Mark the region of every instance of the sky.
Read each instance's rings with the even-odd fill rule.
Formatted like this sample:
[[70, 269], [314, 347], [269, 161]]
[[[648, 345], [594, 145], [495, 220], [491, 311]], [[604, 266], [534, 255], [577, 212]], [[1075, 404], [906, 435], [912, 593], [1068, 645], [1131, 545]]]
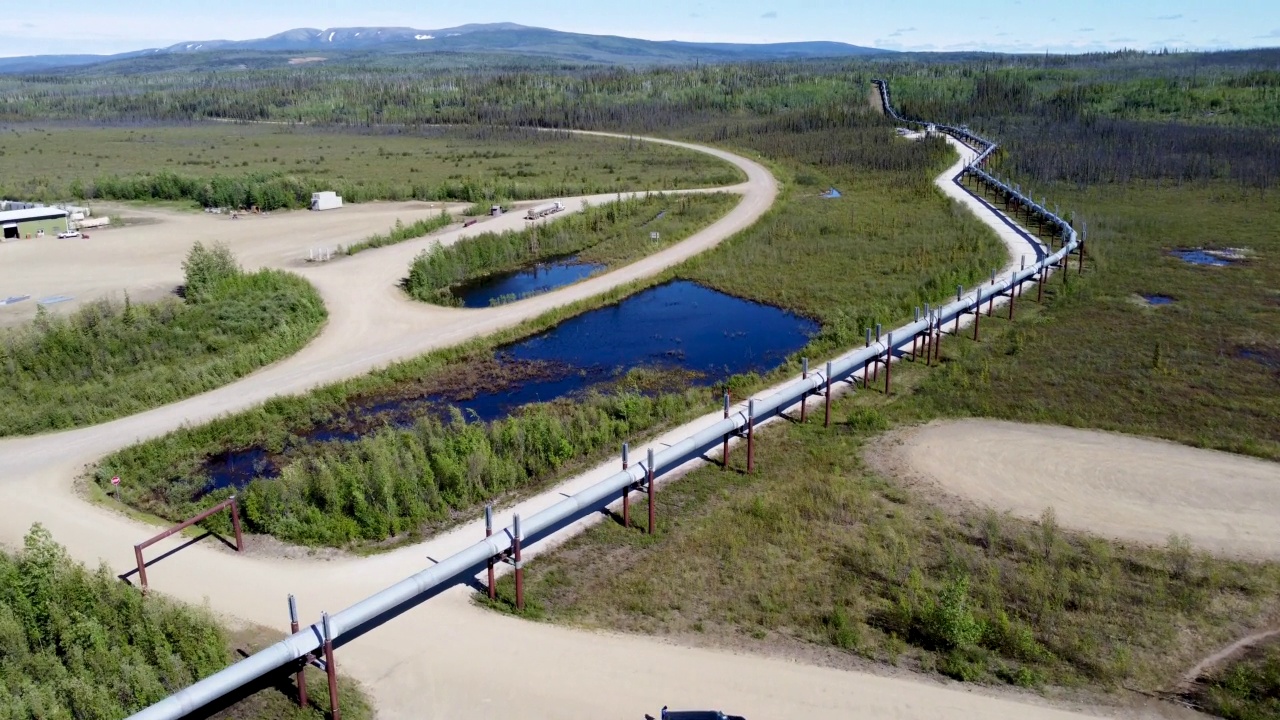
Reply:
[[955, 0], [647, 0], [615, 2], [608, 0], [486, 0], [479, 2], [428, 0], [362, 0], [358, 2], [283, 0], [63, 0], [45, 5], [5, 0], [0, 27], [0, 57], [38, 54], [115, 53], [197, 40], [258, 38], [297, 27], [392, 26], [437, 29], [469, 23], [506, 21], [573, 32], [620, 35], [650, 39], [720, 42], [766, 42], [829, 40], [887, 49], [924, 51], [1079, 52], [1115, 49], [1222, 49], [1280, 46], [1280, 0], [984, 0], [967, 14]]

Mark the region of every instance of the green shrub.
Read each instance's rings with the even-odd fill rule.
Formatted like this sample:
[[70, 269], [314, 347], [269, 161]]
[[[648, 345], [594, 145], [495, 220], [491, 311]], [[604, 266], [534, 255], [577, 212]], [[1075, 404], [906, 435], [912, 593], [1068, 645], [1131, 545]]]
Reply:
[[139, 710], [228, 665], [229, 659], [225, 634], [209, 614], [156, 597], [144, 599], [137, 590], [119, 581], [105, 565], [93, 573], [71, 560], [44, 528], [36, 524], [25, 537], [23, 549], [15, 555], [0, 553], [0, 716], [15, 718], [120, 718]]
[[311, 285], [296, 275], [276, 270], [242, 273], [225, 247], [195, 244], [184, 265], [187, 281], [185, 303], [172, 298], [149, 304], [103, 300], [91, 302], [64, 318], [41, 311], [29, 326], [0, 331], [0, 366], [7, 371], [0, 376], [0, 435], [24, 434], [91, 424], [134, 413], [218, 387], [301, 348], [317, 332], [326, 315], [321, 298]]

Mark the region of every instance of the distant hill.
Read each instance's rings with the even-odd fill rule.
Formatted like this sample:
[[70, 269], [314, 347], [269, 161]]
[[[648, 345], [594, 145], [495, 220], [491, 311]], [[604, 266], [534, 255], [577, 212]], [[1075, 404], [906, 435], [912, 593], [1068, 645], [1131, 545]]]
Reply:
[[[762, 44], [702, 43], [645, 40], [615, 36], [586, 35], [508, 23], [474, 24], [436, 30], [397, 27], [299, 28], [258, 39], [240, 41], [202, 40], [114, 55], [59, 55], [0, 58], [0, 73], [28, 73], [87, 67], [109, 62], [147, 56], [234, 53], [303, 53], [318, 57], [381, 54], [426, 53], [507, 54], [592, 64], [674, 64], [735, 61], [843, 57], [890, 52], [836, 42], [797, 42]], [[278, 65], [287, 62], [287, 58], [278, 58]]]

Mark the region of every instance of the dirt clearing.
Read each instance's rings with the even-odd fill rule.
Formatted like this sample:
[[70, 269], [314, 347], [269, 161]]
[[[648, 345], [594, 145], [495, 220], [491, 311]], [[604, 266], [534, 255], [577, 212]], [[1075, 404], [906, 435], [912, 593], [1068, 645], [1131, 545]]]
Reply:
[[1109, 537], [1162, 545], [1174, 534], [1185, 536], [1198, 548], [1231, 556], [1280, 558], [1280, 527], [1274, 520], [1280, 513], [1280, 464], [1219, 452], [1105, 432], [974, 419], [934, 423], [889, 435], [872, 463], [906, 479], [930, 482], [949, 495], [1032, 519], [1052, 507], [1061, 525]]

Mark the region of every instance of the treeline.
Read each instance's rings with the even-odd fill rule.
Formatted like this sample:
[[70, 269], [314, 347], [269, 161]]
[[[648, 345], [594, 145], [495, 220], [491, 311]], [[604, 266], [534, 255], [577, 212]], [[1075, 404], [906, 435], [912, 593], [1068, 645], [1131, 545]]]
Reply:
[[[232, 176], [219, 175], [202, 177], [164, 171], [152, 174], [125, 176], [105, 176], [91, 182], [72, 181], [66, 190], [72, 197], [83, 200], [97, 199], [147, 201], [154, 200], [191, 201], [203, 207], [246, 208], [256, 206], [262, 210], [308, 208], [312, 192], [334, 191], [347, 202], [356, 203], [378, 200], [394, 201], [471, 202], [514, 201], [608, 193], [617, 190], [617, 183], [565, 180], [550, 182], [531, 182], [513, 179], [459, 180], [434, 184], [403, 181], [347, 180], [301, 177], [285, 173], [250, 173]], [[721, 177], [712, 178], [714, 182], [728, 183], [736, 180], [734, 173], [726, 171]], [[59, 197], [59, 192], [50, 188], [49, 193]]]
[[184, 265], [186, 281], [183, 291], [186, 300], [169, 299], [145, 304], [104, 299], [92, 302], [65, 317], [54, 316], [41, 308], [32, 324], [0, 333], [0, 367], [6, 369], [0, 383], [0, 436], [33, 433], [97, 423], [135, 413], [221, 386], [260, 367], [295, 352], [314, 336], [327, 315], [320, 297], [311, 285], [296, 275], [274, 270], [243, 273], [225, 247], [206, 248], [197, 242]]
[[[869, 82], [874, 75], [890, 78], [899, 107], [912, 117], [972, 125], [993, 135], [1006, 131], [1009, 149], [1030, 164], [1030, 141], [1061, 136], [1077, 144], [1077, 162], [1053, 161], [1054, 169], [1035, 178], [1087, 183], [1127, 178], [1227, 179], [1261, 188], [1273, 185], [1275, 130], [1280, 124], [1280, 50], [1213, 54], [1154, 54], [1123, 52], [1074, 57], [984, 57], [927, 62], [915, 57], [888, 60], [755, 63], [634, 70], [615, 68], [477, 69], [435, 68], [420, 74], [402, 68], [359, 65], [262, 70], [233, 74], [156, 74], [139, 86], [120, 76], [37, 76], [0, 82], [0, 120], [65, 119], [120, 122], [190, 122], [213, 118], [367, 127], [384, 124], [416, 128], [435, 124], [676, 132], [760, 116], [800, 123], [831, 122], [869, 106]], [[592, 188], [532, 188], [498, 182], [491, 187], [344, 186], [343, 196], [478, 202], [597, 192]], [[277, 200], [288, 195], [288, 184], [261, 193]], [[1213, 129], [1183, 130], [1189, 124]]]
[[105, 565], [92, 572], [72, 560], [43, 527], [35, 525], [26, 536], [23, 549], [15, 554], [0, 552], [0, 716], [8, 718], [122, 718], [160, 700], [225, 667], [230, 661], [225, 633], [206, 612], [159, 597], [144, 598], [136, 589], [120, 581]]
[[709, 222], [733, 202], [730, 196], [719, 194], [694, 194], [671, 197], [660, 193], [621, 199], [545, 224], [535, 225], [524, 230], [483, 234], [446, 246], [437, 244], [419, 254], [411, 265], [403, 287], [414, 299], [444, 305], [455, 305], [460, 302], [452, 292], [453, 286], [491, 274], [517, 268], [541, 260], [576, 254], [591, 248], [602, 248], [592, 259], [610, 264], [634, 258], [638, 251], [651, 247], [650, 232], [658, 231], [662, 244], [669, 244], [683, 239]]
[[[1274, 187], [1280, 179], [1280, 135], [1270, 128], [1115, 118], [1098, 109], [1112, 101], [1123, 103], [1123, 88], [1071, 83], [1048, 92], [1037, 91], [1033, 79], [1024, 73], [1001, 71], [972, 77], [965, 82], [947, 81], [934, 85], [914, 79], [892, 84], [894, 101], [905, 116], [967, 125], [1001, 143], [1004, 150], [994, 158], [998, 169], [1038, 183], [1067, 182], [1082, 185], [1149, 180], [1185, 182], [1230, 181], [1243, 186], [1264, 189]], [[1194, 93], [1180, 91], [1163, 112], [1150, 113], [1156, 117], [1175, 116], [1195, 102]], [[1272, 121], [1280, 117], [1280, 91], [1271, 92], [1263, 82], [1269, 75], [1255, 73], [1251, 82], [1271, 95]]]

